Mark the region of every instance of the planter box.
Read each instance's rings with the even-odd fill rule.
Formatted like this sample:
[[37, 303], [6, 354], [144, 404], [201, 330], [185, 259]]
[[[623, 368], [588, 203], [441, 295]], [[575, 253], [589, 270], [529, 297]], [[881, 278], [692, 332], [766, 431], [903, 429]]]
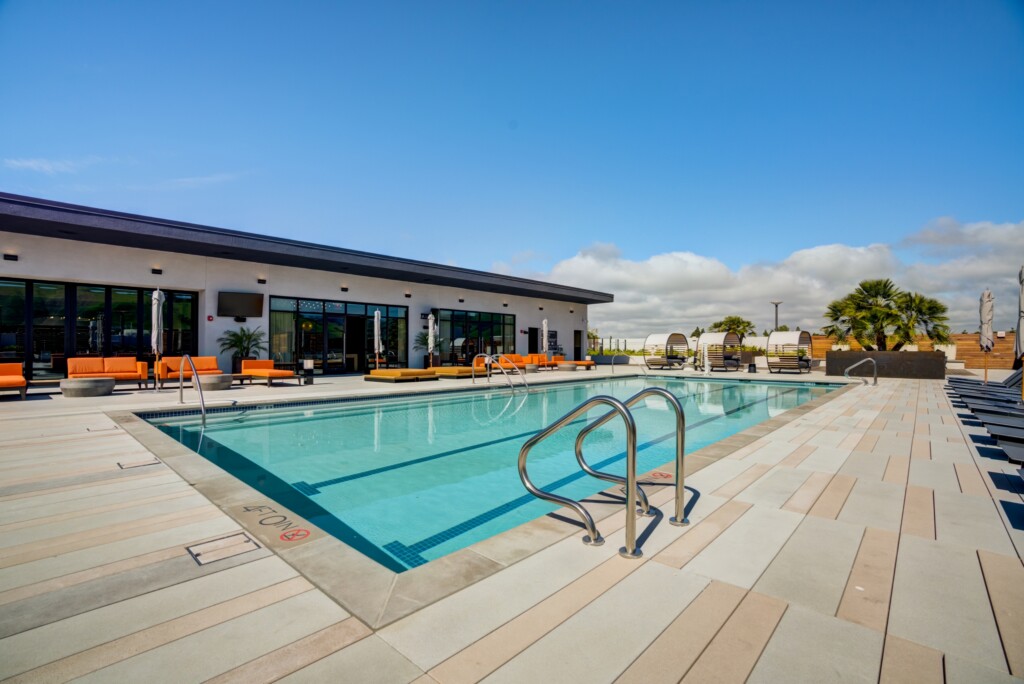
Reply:
[[[878, 377], [921, 379], [945, 379], [946, 355], [941, 352], [904, 352], [830, 351], [826, 353], [826, 376], [842, 376], [847, 369], [866, 358], [873, 358], [877, 365]], [[873, 372], [871, 364], [867, 362], [854, 370], [852, 377], [858, 376], [871, 377]]]
[[[595, 362], [596, 365], [610, 365], [614, 362], [615, 365], [628, 365], [632, 357], [628, 355], [594, 355], [590, 358]], [[642, 357], [640, 357], [642, 364]]]

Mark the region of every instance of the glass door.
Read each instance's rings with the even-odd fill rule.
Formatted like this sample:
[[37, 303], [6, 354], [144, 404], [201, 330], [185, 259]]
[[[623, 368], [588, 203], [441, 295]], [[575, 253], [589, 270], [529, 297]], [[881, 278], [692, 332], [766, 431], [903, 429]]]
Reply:
[[346, 321], [345, 310], [345, 304], [341, 303], [327, 302], [325, 306], [326, 324], [326, 356], [324, 366], [324, 372], [328, 374], [337, 374], [352, 370], [352, 365], [346, 355], [345, 342]]
[[314, 374], [323, 374], [324, 348], [324, 323], [323, 302], [319, 300], [299, 300], [295, 336], [298, 343], [297, 354], [299, 361], [299, 370], [303, 367], [302, 362], [309, 359], [314, 361]]

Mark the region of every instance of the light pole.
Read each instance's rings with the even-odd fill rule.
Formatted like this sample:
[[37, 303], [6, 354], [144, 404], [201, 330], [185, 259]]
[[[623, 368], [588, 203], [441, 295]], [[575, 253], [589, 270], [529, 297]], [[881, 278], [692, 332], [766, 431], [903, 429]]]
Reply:
[[778, 320], [778, 309], [779, 305], [783, 303], [782, 301], [773, 301], [775, 300], [769, 302], [774, 305], [775, 309], [775, 324], [773, 330], [778, 330], [779, 325]]

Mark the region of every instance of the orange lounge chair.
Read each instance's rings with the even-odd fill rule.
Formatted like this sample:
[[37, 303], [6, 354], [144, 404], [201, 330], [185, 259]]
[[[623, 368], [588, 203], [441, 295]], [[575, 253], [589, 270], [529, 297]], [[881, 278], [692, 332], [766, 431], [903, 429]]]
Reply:
[[135, 381], [139, 387], [148, 386], [148, 364], [131, 357], [74, 357], [67, 359], [67, 375], [69, 379], [84, 378], [112, 378], [116, 381]]
[[391, 382], [423, 381], [439, 379], [434, 369], [376, 369], [370, 371], [369, 375], [364, 376], [364, 380], [368, 381]]
[[268, 388], [274, 379], [296, 378], [298, 383], [301, 384], [301, 380], [294, 372], [289, 370], [275, 369], [273, 360], [256, 360], [249, 359], [241, 361], [241, 374], [256, 377], [266, 378]]
[[[182, 357], [168, 357], [161, 358], [154, 373], [161, 389], [167, 380], [178, 380]], [[223, 374], [218, 366], [216, 356], [196, 356], [191, 359], [198, 375]], [[184, 378], [191, 380], [192, 376], [191, 366], [186, 363], [183, 372]]]
[[25, 401], [27, 394], [27, 383], [23, 375], [22, 363], [0, 363], [0, 391], [7, 390], [16, 390], [20, 392], [21, 399]]

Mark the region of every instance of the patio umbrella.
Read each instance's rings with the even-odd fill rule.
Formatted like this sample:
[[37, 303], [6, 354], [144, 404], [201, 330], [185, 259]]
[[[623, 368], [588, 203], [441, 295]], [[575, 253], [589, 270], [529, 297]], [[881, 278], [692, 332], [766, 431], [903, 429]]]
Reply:
[[379, 368], [380, 353], [381, 355], [383, 348], [381, 338], [381, 314], [379, 309], [376, 309], [374, 313], [374, 348], [376, 363], [376, 367]]
[[[1018, 316], [1015, 331], [1014, 360], [1013, 365], [1014, 370], [1020, 369], [1022, 365], [1022, 356], [1024, 356], [1024, 329], [1024, 293], [1024, 266], [1022, 266], [1019, 276], [1020, 289], [1018, 295]], [[1022, 398], [1024, 398], [1024, 383], [1022, 383]]]
[[430, 367], [432, 367], [433, 354], [436, 343], [436, 335], [434, 315], [431, 313], [428, 317], [428, 341], [427, 345], [428, 349], [428, 354]]
[[988, 374], [988, 354], [992, 351], [994, 344], [992, 325], [994, 314], [994, 299], [990, 290], [987, 289], [981, 294], [979, 311], [980, 317], [980, 332], [979, 341], [981, 350], [984, 352], [984, 383], [987, 384]]
[[542, 322], [541, 343], [541, 353], [547, 355], [548, 349], [548, 319], [544, 318]]
[[158, 288], [152, 292], [151, 299], [151, 349], [156, 358], [156, 362], [154, 366], [154, 391], [156, 391], [157, 385], [156, 381], [157, 371], [162, 350], [163, 320], [162, 317], [165, 296]]

